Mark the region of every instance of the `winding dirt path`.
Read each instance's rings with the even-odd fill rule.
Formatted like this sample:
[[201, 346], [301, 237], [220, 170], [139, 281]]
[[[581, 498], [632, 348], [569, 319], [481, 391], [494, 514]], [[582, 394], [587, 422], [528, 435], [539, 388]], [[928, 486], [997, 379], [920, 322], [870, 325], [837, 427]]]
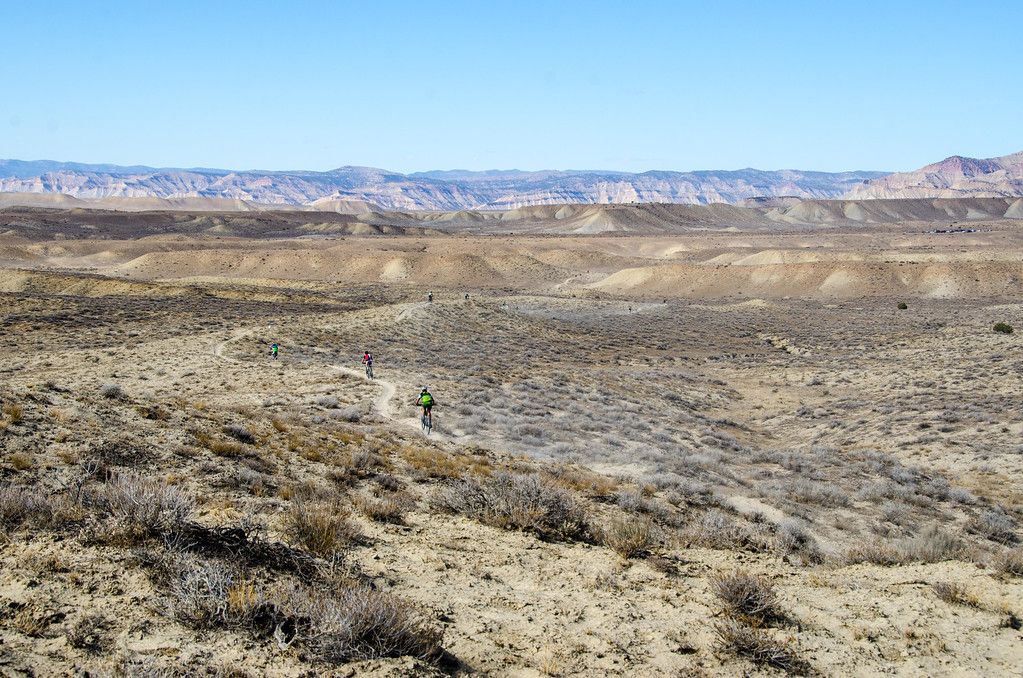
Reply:
[[[332, 369], [353, 377], [366, 380], [379, 385], [381, 389], [380, 393], [373, 399], [372, 410], [381, 417], [392, 422], [417, 429], [421, 429], [421, 425], [417, 417], [399, 418], [395, 416], [392, 401], [397, 391], [396, 384], [387, 380], [376, 378], [370, 380], [366, 378], [364, 372], [356, 369], [335, 365], [327, 365]], [[227, 346], [231, 343], [239, 340], [252, 333], [254, 329], [242, 329], [233, 331], [231, 336], [215, 345], [213, 353], [217, 359], [238, 364], [247, 364], [247, 361], [230, 356], [225, 353]], [[449, 440], [449, 437], [434, 431], [430, 437], [442, 440]]]

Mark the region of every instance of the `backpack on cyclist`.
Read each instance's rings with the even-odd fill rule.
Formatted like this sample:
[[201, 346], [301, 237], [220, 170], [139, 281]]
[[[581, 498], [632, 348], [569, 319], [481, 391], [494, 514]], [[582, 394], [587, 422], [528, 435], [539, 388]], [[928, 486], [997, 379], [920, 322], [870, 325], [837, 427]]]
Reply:
[[421, 404], [425, 407], [429, 407], [433, 405], [434, 401], [433, 397], [430, 393], [421, 394], [420, 399]]

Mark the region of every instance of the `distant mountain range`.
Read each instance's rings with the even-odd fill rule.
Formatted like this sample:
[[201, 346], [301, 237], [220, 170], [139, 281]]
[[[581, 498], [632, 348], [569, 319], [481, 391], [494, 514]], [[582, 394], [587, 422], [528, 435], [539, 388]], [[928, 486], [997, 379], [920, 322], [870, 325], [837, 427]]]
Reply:
[[236, 171], [204, 168], [177, 169], [39, 161], [0, 160], [0, 193], [57, 193], [88, 200], [115, 198], [214, 199], [227, 206], [237, 201], [267, 205], [321, 208], [332, 211], [356, 204], [388, 210], [504, 210], [537, 205], [651, 203], [706, 204], [717, 203], [748, 204], [752, 201], [777, 198], [820, 199], [854, 198], [1007, 197], [1023, 195], [1023, 153], [986, 160], [954, 157], [914, 172], [891, 174], [872, 170], [836, 173], [790, 170], [767, 171], [754, 169], [691, 172], [539, 171], [497, 170], [480, 172], [457, 170], [403, 174], [380, 169], [348, 166], [325, 172], [299, 171]]
[[297, 171], [235, 171], [212, 169], [167, 169], [37, 161], [0, 160], [0, 192], [59, 193], [82, 199], [134, 197], [169, 198], [212, 198], [275, 205], [313, 206], [341, 201], [363, 201], [387, 210], [413, 210], [510, 209], [527, 206], [574, 203], [599, 204], [640, 202], [702, 204], [739, 202], [747, 198], [788, 196], [827, 199], [841, 196], [860, 183], [886, 175], [881, 172], [848, 172], [840, 173], [756, 170], [680, 172], [654, 171], [639, 174], [607, 171], [436, 171], [405, 174], [367, 167], [343, 167], [325, 172]]

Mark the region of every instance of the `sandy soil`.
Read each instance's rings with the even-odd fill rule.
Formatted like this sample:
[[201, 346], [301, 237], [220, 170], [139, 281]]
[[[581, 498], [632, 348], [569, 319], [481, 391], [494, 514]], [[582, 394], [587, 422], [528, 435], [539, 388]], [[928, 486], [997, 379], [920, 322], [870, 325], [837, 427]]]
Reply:
[[[38, 239], [9, 234], [0, 239], [3, 356], [0, 360], [0, 675], [27, 675], [487, 675], [1019, 675], [1022, 664], [1023, 411], [1019, 235], [1009, 223], [971, 234], [926, 234], [915, 227], [807, 234], [697, 234], [667, 238], [397, 236], [302, 240], [163, 235], [137, 239]], [[351, 591], [388, 610], [375, 638], [421, 614], [420, 638], [443, 636], [410, 650], [392, 636], [331, 655], [344, 633], [302, 596], [303, 586], [338, 605], [348, 629], [359, 615]], [[740, 571], [776, 594], [775, 615], [736, 613], [718, 578]], [[423, 436], [413, 401], [423, 383], [438, 397], [435, 434]], [[300, 530], [318, 525], [338, 538], [328, 551]], [[376, 353], [376, 380], [365, 380], [358, 358], [366, 348]], [[221, 593], [199, 573], [230, 573], [231, 583]], [[729, 622], [753, 635], [759, 650], [728, 635]], [[995, 333], [994, 322], [1013, 324], [1018, 333]], [[277, 362], [266, 354], [272, 340], [283, 347]], [[410, 607], [387, 607], [387, 593]]]

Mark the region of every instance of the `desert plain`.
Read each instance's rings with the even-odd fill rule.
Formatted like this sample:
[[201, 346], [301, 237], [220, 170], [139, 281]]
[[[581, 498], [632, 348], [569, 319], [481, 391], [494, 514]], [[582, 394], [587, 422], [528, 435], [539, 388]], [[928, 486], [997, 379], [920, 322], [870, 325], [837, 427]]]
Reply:
[[[0, 676], [166, 676], [451, 675], [535, 676], [1023, 675], [1023, 352], [1023, 221], [982, 205], [894, 210], [867, 219], [864, 205], [818, 203], [797, 214], [720, 208], [564, 208], [502, 217], [467, 213], [372, 215], [117, 210], [8, 206], [0, 214]], [[414, 401], [425, 384], [437, 398], [435, 429], [425, 434]], [[364, 375], [359, 357], [375, 354], [375, 378]]]

